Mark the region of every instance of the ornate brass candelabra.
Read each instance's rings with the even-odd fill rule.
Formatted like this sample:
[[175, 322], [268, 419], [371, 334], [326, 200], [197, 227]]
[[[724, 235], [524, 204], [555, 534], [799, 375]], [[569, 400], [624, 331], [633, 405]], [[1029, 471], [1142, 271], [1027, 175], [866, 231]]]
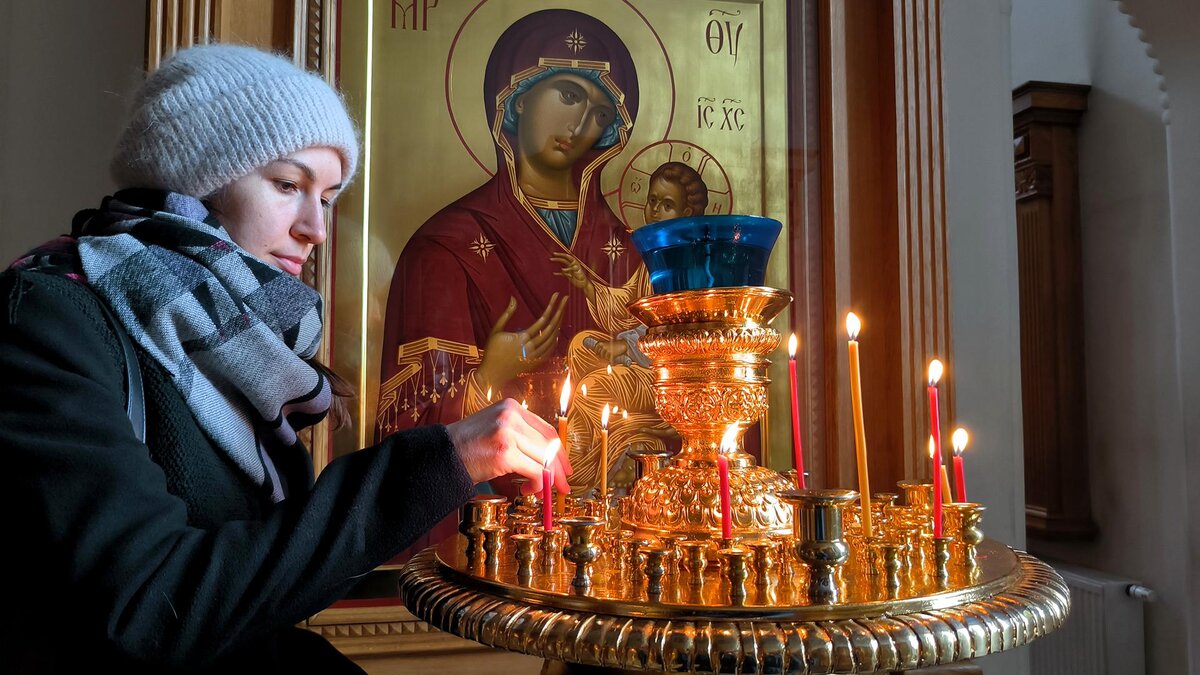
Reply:
[[[679, 429], [684, 449], [664, 466], [658, 457], [644, 457], [632, 492], [611, 509], [607, 499], [574, 501], [548, 532], [542, 528], [542, 503], [528, 495], [510, 509], [494, 496], [480, 496], [463, 509], [461, 536], [417, 555], [400, 576], [405, 605], [435, 627], [490, 645], [567, 662], [620, 669], [713, 672], [844, 673], [913, 669], [980, 656], [1026, 643], [1060, 626], [1069, 609], [1069, 595], [1061, 578], [1042, 562], [982, 537], [980, 504], [949, 505], [943, 537], [933, 538], [930, 485], [901, 483], [902, 498], [882, 494], [873, 501], [874, 537], [864, 537], [856, 491], [846, 490], [797, 490], [783, 475], [755, 465], [753, 458], [737, 448], [719, 447], [728, 424], [753, 424], [766, 409], [766, 356], [778, 346], [779, 334], [767, 325], [791, 299], [787, 293], [770, 288], [736, 287], [660, 294], [638, 301], [631, 309], [649, 327], [641, 346], [656, 368], [655, 402], [662, 417]], [[721, 452], [729, 461], [734, 537], [723, 540], [716, 463]]]

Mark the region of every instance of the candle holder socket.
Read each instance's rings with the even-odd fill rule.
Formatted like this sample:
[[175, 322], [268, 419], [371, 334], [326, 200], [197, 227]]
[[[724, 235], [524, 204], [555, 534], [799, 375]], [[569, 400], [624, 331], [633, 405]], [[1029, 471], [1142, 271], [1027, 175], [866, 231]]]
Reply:
[[581, 517], [561, 520], [561, 523], [567, 532], [567, 543], [562, 552], [563, 557], [577, 567], [571, 584], [577, 589], [585, 591], [591, 587], [592, 563], [600, 556], [600, 549], [592, 539], [604, 526], [604, 521], [598, 517]]

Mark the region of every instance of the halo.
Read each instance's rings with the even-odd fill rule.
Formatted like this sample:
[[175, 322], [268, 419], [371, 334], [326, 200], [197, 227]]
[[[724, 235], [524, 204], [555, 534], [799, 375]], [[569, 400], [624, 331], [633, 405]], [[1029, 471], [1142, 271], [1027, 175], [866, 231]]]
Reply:
[[718, 160], [704, 148], [688, 141], [667, 139], [649, 145], [637, 152], [622, 172], [618, 192], [618, 211], [622, 220], [629, 229], [633, 230], [644, 225], [644, 208], [651, 175], [663, 163], [674, 161], [684, 163], [696, 170], [708, 188], [708, 203], [706, 214], [732, 214], [734, 199], [732, 187], [727, 173]]
[[[483, 101], [483, 77], [492, 48], [501, 35], [517, 18], [510, 18], [512, 3], [481, 1], [471, 10], [458, 28], [451, 43], [445, 67], [444, 92], [446, 107], [453, 128], [465, 151], [488, 177], [495, 175], [495, 145]], [[629, 48], [637, 69], [640, 88], [639, 108], [629, 145], [611, 162], [617, 165], [631, 148], [661, 140], [669, 133], [675, 109], [675, 84], [673, 70], [663, 42], [644, 15], [627, 0], [620, 2], [590, 7], [586, 13], [608, 25]], [[544, 9], [562, 8], [551, 0], [522, 2], [523, 16]], [[669, 92], [664, 87], [662, 96], [651, 98], [645, 94], [647, 82], [669, 82]], [[602, 190], [607, 194], [616, 191], [616, 178], [602, 180]]]

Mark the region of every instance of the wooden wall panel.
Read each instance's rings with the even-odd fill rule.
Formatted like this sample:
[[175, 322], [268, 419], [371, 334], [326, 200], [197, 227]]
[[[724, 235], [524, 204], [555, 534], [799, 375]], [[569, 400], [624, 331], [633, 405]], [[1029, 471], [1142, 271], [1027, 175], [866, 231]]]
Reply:
[[864, 322], [861, 338], [863, 393], [872, 489], [892, 492], [898, 479], [931, 477], [927, 462], [928, 410], [924, 397], [926, 364], [936, 355], [948, 365], [942, 389], [942, 423], [948, 427], [954, 419], [953, 362], [951, 351], [942, 125], [940, 0], [895, 0], [891, 3], [827, 1], [822, 8], [826, 33], [825, 103], [824, 212], [825, 345], [827, 381], [825, 485], [854, 487], [856, 471], [851, 421], [844, 321], [847, 311], [855, 311]]
[[1017, 215], [1021, 358], [1027, 532], [1032, 536], [1055, 539], [1086, 539], [1097, 533], [1090, 508], [1084, 362], [1081, 227], [1078, 179], [1077, 128], [1086, 108], [1089, 86], [1030, 82], [1013, 91], [1016, 211]]

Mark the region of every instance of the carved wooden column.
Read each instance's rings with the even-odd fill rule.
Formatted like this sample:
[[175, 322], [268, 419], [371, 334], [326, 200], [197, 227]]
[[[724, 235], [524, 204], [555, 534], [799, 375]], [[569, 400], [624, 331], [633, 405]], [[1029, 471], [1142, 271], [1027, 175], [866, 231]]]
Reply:
[[1089, 86], [1030, 81], [1013, 91], [1014, 135], [1018, 245], [1021, 353], [1027, 532], [1032, 536], [1060, 539], [1088, 538], [1096, 532], [1090, 510], [1086, 419], [1077, 142], [1077, 127], [1085, 109]]

